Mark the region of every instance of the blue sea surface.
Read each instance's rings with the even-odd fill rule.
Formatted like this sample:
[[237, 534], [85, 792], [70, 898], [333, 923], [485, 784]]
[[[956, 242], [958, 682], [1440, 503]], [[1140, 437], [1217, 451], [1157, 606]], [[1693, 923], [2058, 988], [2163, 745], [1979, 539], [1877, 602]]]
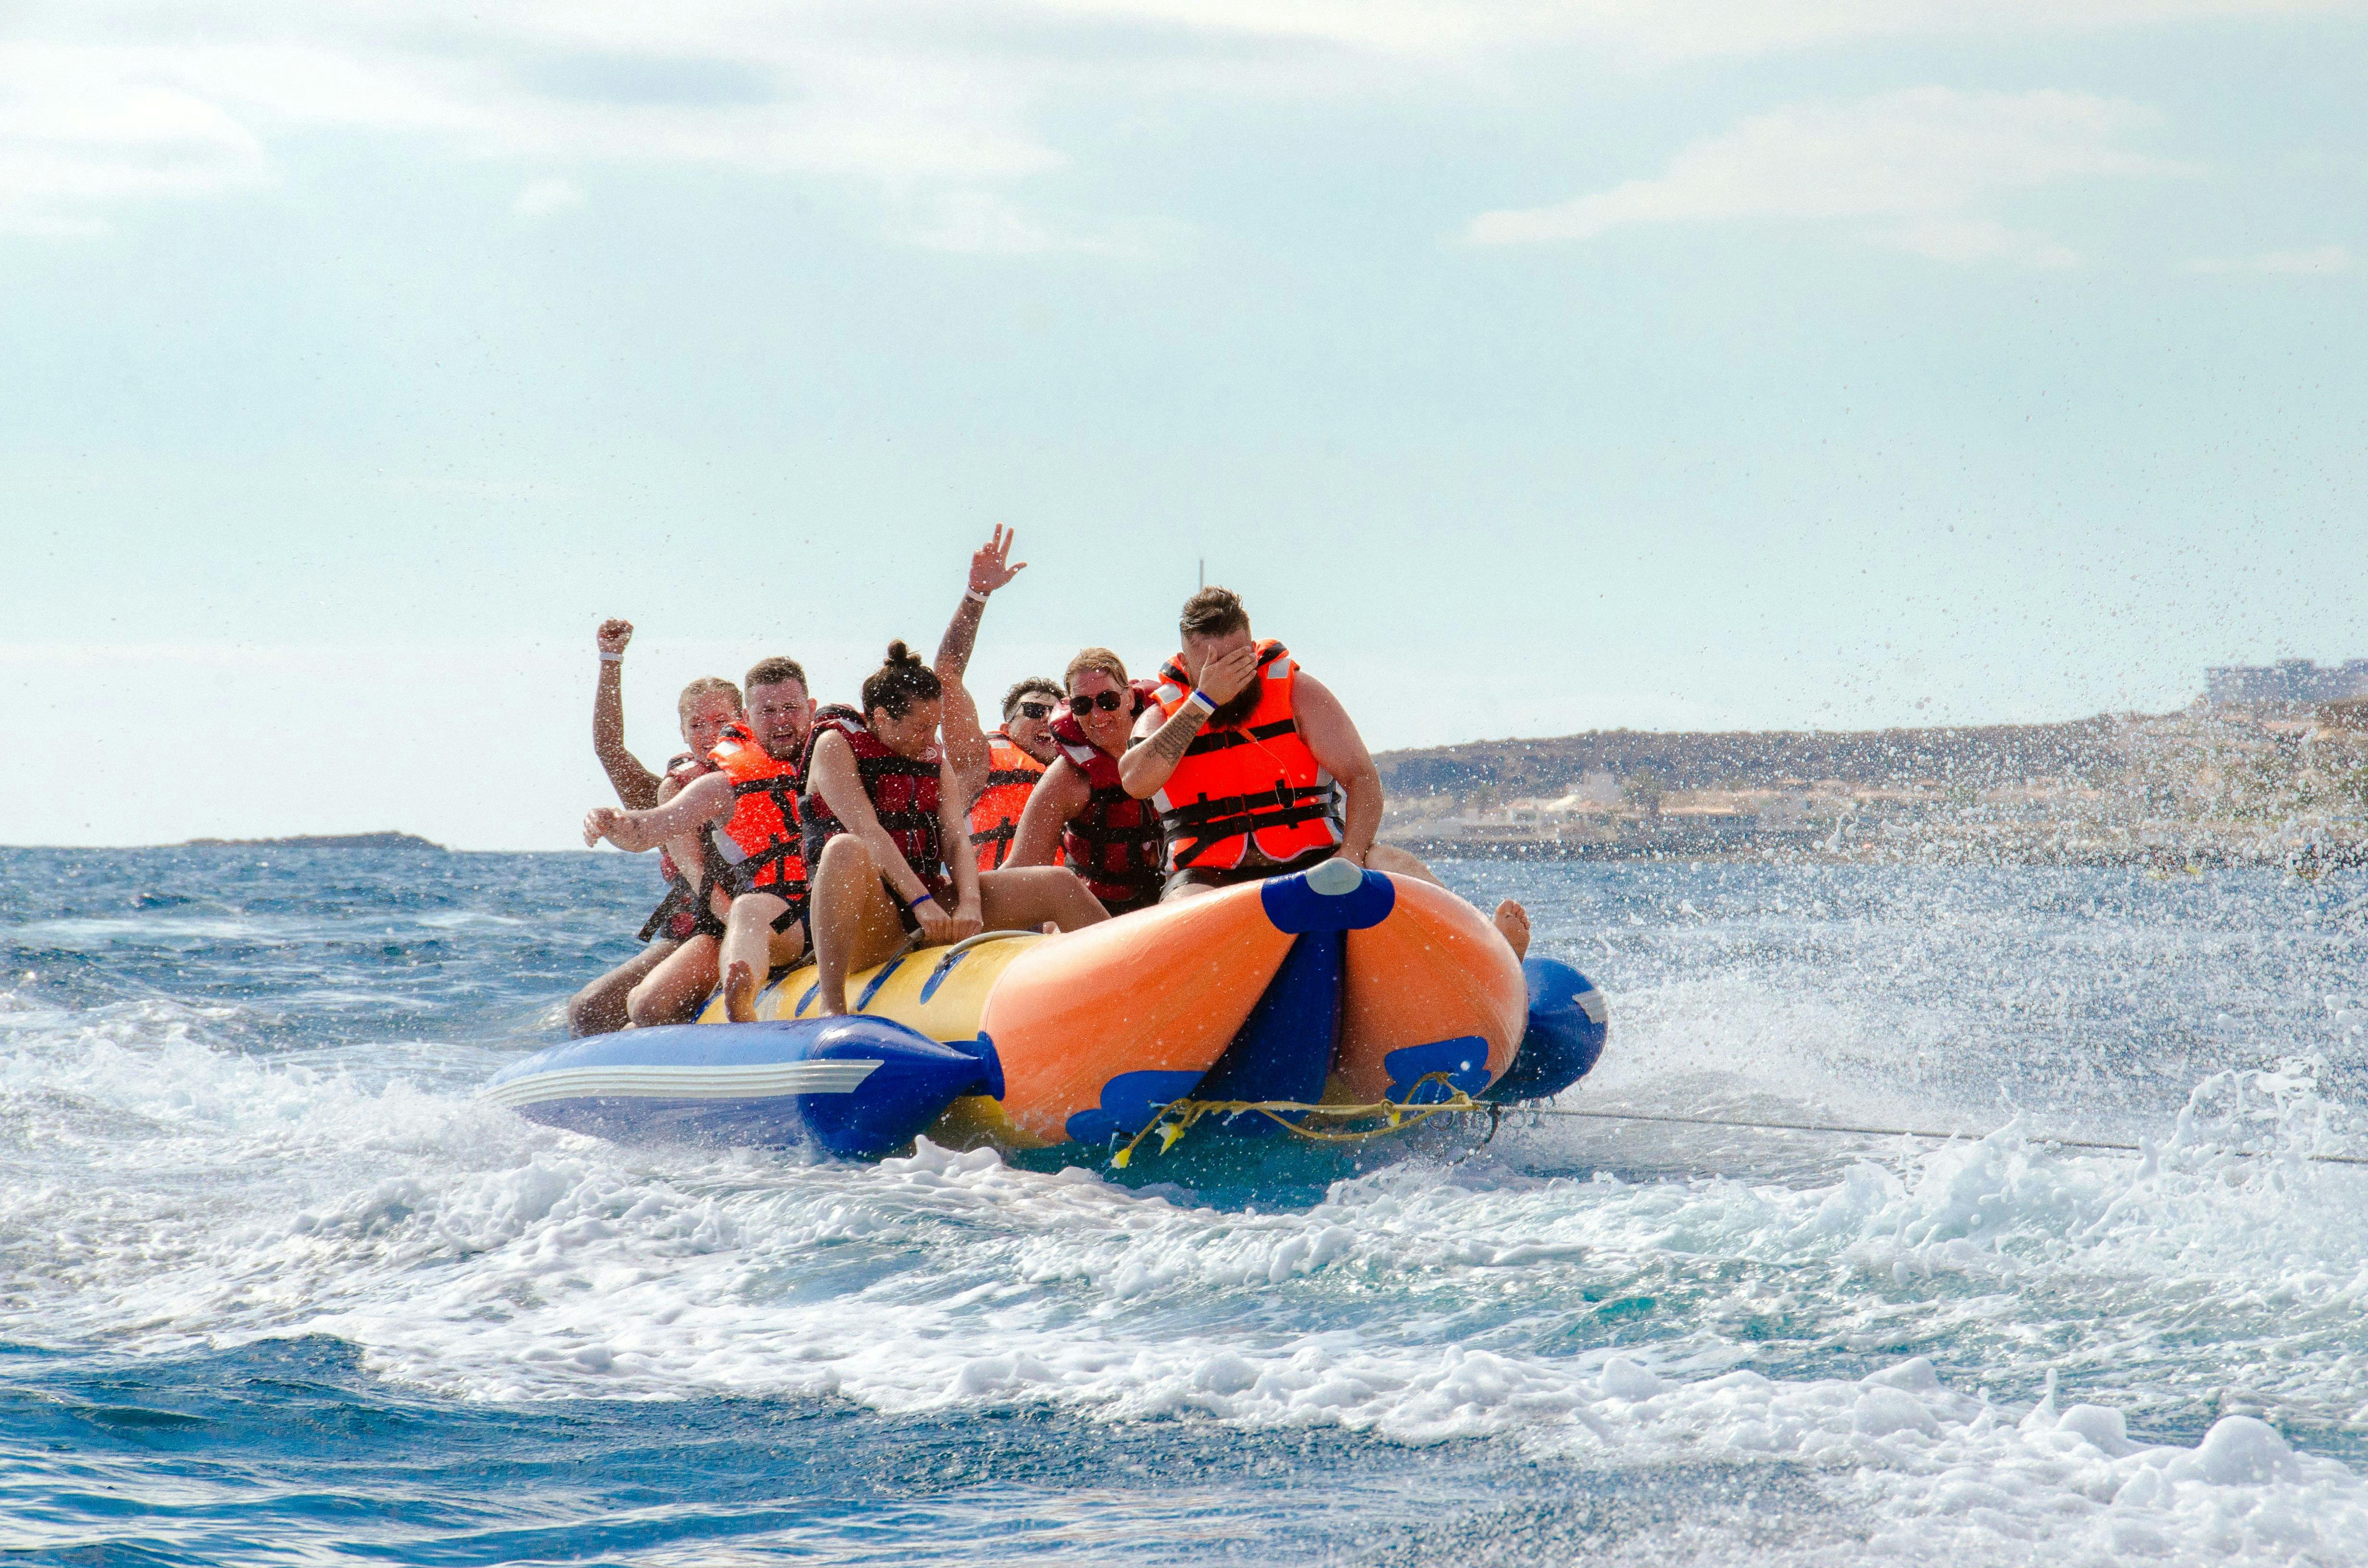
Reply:
[[[0, 1560], [51, 1562], [2368, 1562], [2368, 878], [2103, 870], [1685, 863], [1442, 866], [1459, 892], [1528, 903], [1544, 950], [1575, 961], [1611, 996], [1614, 1031], [1602, 1066], [1556, 1108], [1605, 1114], [1465, 1121], [1351, 1149], [1186, 1146], [1121, 1172], [934, 1149], [870, 1166], [782, 1152], [618, 1146], [529, 1125], [473, 1097], [499, 1067], [559, 1039], [567, 994], [624, 957], [657, 888], [631, 857], [232, 848], [0, 851]], [[1954, 1142], [1613, 1119], [1626, 1114], [1964, 1131]]]

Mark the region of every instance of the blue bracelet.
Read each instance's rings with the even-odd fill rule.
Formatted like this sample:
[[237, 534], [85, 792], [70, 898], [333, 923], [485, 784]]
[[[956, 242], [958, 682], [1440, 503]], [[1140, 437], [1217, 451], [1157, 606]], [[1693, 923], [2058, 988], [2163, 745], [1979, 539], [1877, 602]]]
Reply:
[[1219, 705], [1203, 691], [1196, 687], [1188, 697], [1187, 701], [1196, 701], [1203, 706], [1205, 713], [1212, 715]]

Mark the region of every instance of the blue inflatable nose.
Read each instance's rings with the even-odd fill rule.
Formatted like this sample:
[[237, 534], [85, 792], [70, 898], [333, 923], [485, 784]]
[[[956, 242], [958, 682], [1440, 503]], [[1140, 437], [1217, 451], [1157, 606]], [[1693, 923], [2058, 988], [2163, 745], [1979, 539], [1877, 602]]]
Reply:
[[842, 1158], [876, 1159], [896, 1152], [928, 1128], [954, 1100], [967, 1095], [1000, 1096], [1004, 1084], [997, 1056], [986, 1037], [949, 1046], [889, 1019], [861, 1016], [635, 1029], [553, 1047], [503, 1070], [484, 1093], [529, 1119], [606, 1137], [714, 1140], [734, 1143], [784, 1144], [809, 1138]]
[[1602, 993], [1576, 968], [1555, 960], [1531, 958], [1522, 964], [1529, 999], [1528, 1023], [1519, 1050], [1508, 1072], [1481, 1096], [1497, 1102], [1550, 1097], [1583, 1077], [1598, 1061], [1608, 1038], [1608, 1010]]
[[801, 1096], [800, 1108], [808, 1131], [825, 1148], [841, 1157], [865, 1160], [882, 1158], [912, 1142], [958, 1098], [967, 1095], [999, 1096], [1003, 1086], [1001, 1068], [991, 1043], [983, 1036], [964, 1048], [942, 1044], [892, 1020], [858, 1016], [831, 1019], [806, 1049], [807, 1061], [876, 1062], [850, 1092]]
[[1360, 930], [1378, 925], [1394, 910], [1396, 890], [1387, 876], [1337, 858], [1319, 863], [1306, 871], [1266, 880], [1259, 885], [1264, 912], [1276, 929], [1290, 934]]

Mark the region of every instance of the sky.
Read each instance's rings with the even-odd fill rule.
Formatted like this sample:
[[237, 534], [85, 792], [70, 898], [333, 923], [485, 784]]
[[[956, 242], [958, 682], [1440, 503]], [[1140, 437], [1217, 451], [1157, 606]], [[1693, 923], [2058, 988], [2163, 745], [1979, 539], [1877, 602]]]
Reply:
[[2368, 6], [2228, 0], [1061, 0], [461, 4], [457, 0], [0, 4], [0, 843], [109, 844], [398, 828], [463, 848], [563, 848], [606, 790], [587, 740], [597, 622], [628, 616], [628, 742], [653, 765], [677, 748], [670, 698], [686, 679], [792, 653], [826, 699], [848, 698], [891, 637], [933, 646], [976, 541], [1008, 523], [1030, 566], [989, 608], [972, 684], [987, 694], [1102, 642], [1148, 674], [1204, 570], [1343, 697], [1375, 749], [1604, 728], [1839, 728], [2048, 720], [2189, 702], [2209, 664], [2368, 656]]

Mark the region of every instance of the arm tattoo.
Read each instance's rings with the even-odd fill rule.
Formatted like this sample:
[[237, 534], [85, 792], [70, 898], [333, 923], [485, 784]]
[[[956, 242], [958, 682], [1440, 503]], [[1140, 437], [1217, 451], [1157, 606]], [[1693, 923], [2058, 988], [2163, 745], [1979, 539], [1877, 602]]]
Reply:
[[1167, 761], [1181, 761], [1205, 721], [1194, 709], [1178, 710], [1147, 743], [1153, 755]]

